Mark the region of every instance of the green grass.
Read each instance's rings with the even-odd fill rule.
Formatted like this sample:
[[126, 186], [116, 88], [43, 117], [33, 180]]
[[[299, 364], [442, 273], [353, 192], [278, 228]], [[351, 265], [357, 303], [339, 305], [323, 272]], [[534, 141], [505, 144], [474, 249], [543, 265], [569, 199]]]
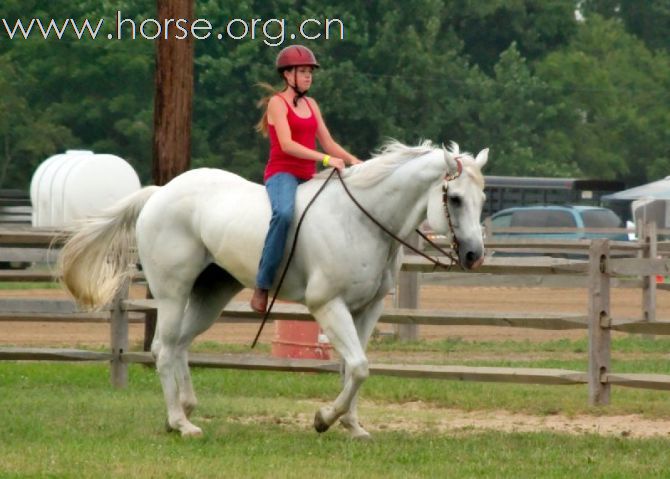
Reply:
[[[453, 353], [464, 353], [460, 355], [483, 353], [493, 356], [497, 356], [504, 360], [504, 354], [513, 355], [535, 353], [550, 356], [560, 357], [562, 353], [584, 354], [585, 359], [588, 351], [588, 342], [586, 338], [575, 340], [563, 339], [541, 342], [524, 340], [518, 341], [513, 340], [497, 341], [467, 341], [457, 337], [434, 341], [421, 340], [417, 341], [399, 341], [389, 336], [371, 340], [367, 351], [371, 353], [390, 353], [388, 357], [395, 356], [402, 359], [403, 353], [431, 353], [437, 359], [444, 358]], [[667, 355], [670, 351], [670, 338], [657, 336], [653, 341], [634, 334], [612, 339], [612, 348], [613, 356], [631, 354], [642, 356], [651, 355]], [[212, 341], [205, 341], [194, 344], [190, 350], [194, 352], [245, 353], [251, 352], [248, 344], [229, 344]], [[257, 352], [266, 353], [270, 351], [270, 344], [259, 343], [256, 347]]]
[[[250, 349], [250, 344], [223, 343], [215, 341], [202, 341], [193, 344], [189, 349], [191, 352], [202, 353], [236, 353], [243, 354], [252, 352]], [[271, 350], [270, 344], [262, 343], [259, 342], [253, 350], [256, 354], [269, 354]]]
[[[297, 399], [330, 400], [338, 388], [338, 379], [333, 375], [196, 370], [193, 377], [202, 402], [196, 419], [204, 426], [206, 434], [202, 440], [186, 440], [163, 432], [163, 403], [157, 377], [152, 370], [138, 366], [131, 367], [131, 388], [114, 392], [108, 385], [108, 370], [104, 365], [73, 364], [0, 363], [0, 401], [3, 432], [0, 436], [0, 477], [306, 477], [557, 477], [664, 477], [670, 465], [667, 439], [640, 440], [540, 433], [525, 434], [465, 431], [443, 435], [430, 430], [415, 433], [377, 432], [372, 443], [353, 442], [339, 428], [319, 436], [306, 424], [291, 424], [289, 419], [306, 408], [310, 414], [314, 406], [297, 404]], [[382, 401], [404, 401], [412, 397], [445, 404], [433, 397], [438, 389], [441, 396], [462, 396], [447, 403], [456, 406], [505, 407], [505, 399], [500, 397], [501, 385], [480, 385], [449, 382], [371, 378], [364, 395]], [[505, 387], [523, 406], [538, 400], [533, 387]], [[557, 406], [567, 388], [545, 387], [552, 392]], [[244, 419], [265, 414], [271, 419], [261, 423]], [[472, 399], [487, 391], [477, 403]]]
[[[450, 353], [457, 352], [498, 354], [503, 353], [571, 352], [576, 353], [586, 353], [588, 349], [588, 343], [585, 332], [585, 338], [577, 340], [563, 339], [541, 342], [524, 340], [486, 341], [467, 341], [457, 337], [434, 341], [423, 340], [403, 342], [390, 337], [385, 337], [372, 341], [369, 346], [369, 351], [418, 352], [433, 352]], [[614, 353], [624, 352], [647, 353], [670, 353], [670, 338], [659, 336], [652, 340], [637, 335], [627, 335], [612, 339], [612, 349]]]
[[[6, 363], [0, 363], [0, 416], [4, 428], [0, 438], [0, 477], [358, 477], [587, 477], [667, 477], [669, 439], [638, 439], [543, 433], [515, 433], [464, 431], [439, 433], [431, 427], [431, 418], [425, 419], [425, 430], [409, 432], [376, 431], [372, 444], [352, 442], [338, 427], [321, 436], [314, 433], [308, 422], [318, 405], [332, 400], [340, 390], [337, 375], [197, 369], [192, 373], [201, 404], [194, 420], [206, 430], [204, 439], [189, 442], [163, 432], [164, 406], [157, 377], [153, 369], [132, 365], [129, 389], [115, 392], [108, 384], [108, 367], [100, 364]], [[543, 386], [408, 379], [372, 376], [362, 390], [362, 412], [368, 424], [383, 424], [384, 416], [375, 405], [398, 404], [419, 401], [436, 408], [453, 408], [466, 411], [503, 411], [540, 415], [613, 415], [636, 414], [651, 418], [670, 419], [670, 398], [667, 392], [613, 387], [611, 406], [588, 407], [587, 386]], [[399, 363], [418, 354], [421, 361], [443, 364], [560, 368], [586, 371], [586, 340], [476, 342], [457, 339], [401, 343], [385, 339], [372, 342], [370, 349], [373, 357]], [[634, 335], [613, 340], [613, 371], [670, 374], [670, 341], [660, 337], [653, 342]], [[199, 352], [249, 353], [248, 346], [201, 342], [194, 348]], [[259, 353], [266, 354], [270, 346], [262, 344]]]
[[[164, 407], [157, 376], [150, 368], [131, 366], [129, 389], [113, 391], [108, 382], [108, 368], [101, 364], [61, 364], [0, 362], [0, 416], [3, 430], [0, 436], [0, 477], [228, 477], [235, 478], [274, 477], [359, 477], [363, 478], [478, 477], [666, 477], [670, 464], [669, 439], [638, 439], [543, 433], [514, 433], [463, 431], [444, 434], [431, 429], [412, 432], [376, 432], [374, 441], [367, 443], [354, 442], [338, 428], [318, 436], [308, 425], [295, 420], [299, 415], [311, 417], [317, 404], [331, 400], [339, 389], [339, 377], [330, 375], [213, 370], [194, 370], [194, 381], [201, 403], [195, 419], [205, 429], [205, 438], [187, 441], [163, 431]], [[364, 387], [363, 398], [386, 404], [418, 400], [445, 407], [551, 413], [561, 411], [611, 413], [646, 411], [650, 415], [670, 417], [667, 393], [616, 388], [611, 408], [590, 410], [586, 405], [586, 387], [543, 387], [372, 377]]]

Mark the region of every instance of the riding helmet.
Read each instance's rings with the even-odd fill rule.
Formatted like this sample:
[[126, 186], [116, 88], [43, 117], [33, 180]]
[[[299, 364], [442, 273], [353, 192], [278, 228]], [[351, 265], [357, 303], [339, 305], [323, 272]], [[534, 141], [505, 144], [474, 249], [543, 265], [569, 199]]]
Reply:
[[279, 52], [276, 59], [276, 67], [280, 72], [285, 69], [297, 66], [310, 66], [317, 68], [320, 66], [313, 52], [308, 48], [302, 45], [293, 45], [286, 47]]

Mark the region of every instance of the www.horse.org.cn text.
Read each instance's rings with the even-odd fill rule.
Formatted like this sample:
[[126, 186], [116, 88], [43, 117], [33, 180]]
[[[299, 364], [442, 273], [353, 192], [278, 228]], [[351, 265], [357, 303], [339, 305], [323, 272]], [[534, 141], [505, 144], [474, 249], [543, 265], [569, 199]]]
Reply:
[[290, 24], [286, 19], [234, 18], [217, 27], [207, 19], [201, 18], [190, 20], [182, 18], [156, 19], [150, 18], [139, 20], [124, 17], [121, 11], [116, 11], [112, 30], [104, 27], [108, 24], [104, 18], [92, 20], [88, 19], [77, 20], [69, 18], [63, 20], [34, 18], [26, 19], [0, 19], [0, 39], [18, 40], [33, 37], [48, 39], [65, 39], [152, 40], [169, 39], [184, 40], [190, 38], [197, 40], [255, 40], [262, 41], [269, 46], [279, 46], [288, 41], [297, 40], [343, 40], [345, 35], [345, 27], [342, 20], [335, 18], [306, 18]]

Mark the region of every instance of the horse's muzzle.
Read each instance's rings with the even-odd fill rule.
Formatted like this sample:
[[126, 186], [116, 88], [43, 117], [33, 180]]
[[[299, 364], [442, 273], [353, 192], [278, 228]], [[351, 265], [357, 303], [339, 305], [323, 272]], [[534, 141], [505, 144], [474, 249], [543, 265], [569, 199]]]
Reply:
[[479, 249], [475, 251], [467, 251], [461, 259], [461, 263], [465, 269], [472, 270], [479, 268], [483, 264], [484, 260], [483, 249]]

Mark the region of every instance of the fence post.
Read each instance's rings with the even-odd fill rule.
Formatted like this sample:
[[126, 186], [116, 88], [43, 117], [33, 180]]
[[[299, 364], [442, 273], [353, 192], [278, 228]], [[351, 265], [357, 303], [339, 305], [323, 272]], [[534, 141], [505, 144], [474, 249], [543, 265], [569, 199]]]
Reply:
[[[656, 283], [656, 275], [653, 274], [642, 278], [643, 284], [642, 307], [642, 320], [652, 322], [656, 320], [656, 294], [657, 290]], [[644, 225], [642, 241], [643, 241], [642, 257], [649, 260], [654, 260], [657, 256], [657, 227], [655, 222], [649, 222]], [[652, 340], [655, 335], [646, 334], [642, 336]]]
[[604, 381], [610, 368], [610, 331], [609, 327], [610, 315], [610, 280], [607, 268], [610, 252], [609, 241], [604, 239], [596, 239], [591, 242], [589, 253], [589, 321], [588, 327], [589, 349], [589, 365], [588, 369], [589, 405], [604, 405], [609, 404], [610, 396], [610, 385]]
[[128, 384], [128, 365], [122, 361], [122, 354], [128, 350], [129, 339], [128, 338], [128, 313], [122, 306], [122, 302], [128, 298], [130, 286], [130, 277], [124, 281], [113, 300], [112, 305], [110, 321], [111, 347], [112, 358], [111, 363], [111, 383], [116, 388], [125, 388]]
[[[395, 306], [398, 308], [403, 308], [418, 309], [419, 284], [417, 272], [411, 272], [401, 271], [399, 274], [397, 288], [395, 298]], [[418, 331], [418, 325], [414, 324], [395, 324], [395, 333], [397, 338], [402, 341], [410, 341], [417, 340], [419, 336]], [[416, 248], [419, 244], [419, 236], [413, 233], [407, 242]]]

